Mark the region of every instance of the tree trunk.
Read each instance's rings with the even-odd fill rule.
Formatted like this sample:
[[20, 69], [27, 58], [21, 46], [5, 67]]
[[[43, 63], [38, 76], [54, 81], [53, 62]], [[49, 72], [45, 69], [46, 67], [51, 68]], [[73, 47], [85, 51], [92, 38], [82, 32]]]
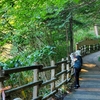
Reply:
[[72, 13], [71, 16], [69, 20], [69, 35], [70, 47], [70, 53], [73, 52], [73, 22]]

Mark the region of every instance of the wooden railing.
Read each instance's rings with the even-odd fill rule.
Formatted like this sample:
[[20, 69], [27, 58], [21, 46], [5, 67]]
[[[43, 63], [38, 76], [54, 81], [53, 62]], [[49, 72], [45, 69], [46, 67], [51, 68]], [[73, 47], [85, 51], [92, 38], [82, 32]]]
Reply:
[[[3, 88], [2, 83], [5, 80], [10, 79], [10, 74], [16, 73], [24, 71], [33, 70], [34, 75], [33, 76], [33, 80], [34, 78], [33, 82], [20, 86], [16, 88], [12, 88], [8, 90], [5, 91], [5, 94], [8, 95], [13, 95], [11, 94], [18, 91], [25, 90], [27, 88], [33, 87], [33, 95], [32, 100], [46, 100], [50, 97], [51, 97], [58, 92], [59, 87], [60, 87], [66, 83], [67, 84], [71, 79], [73, 75], [73, 67], [71, 67], [70, 60], [68, 60], [68, 58], [66, 59], [61, 59], [63, 60], [57, 63], [54, 63], [54, 61], [51, 61], [51, 66], [45, 67], [42, 65], [36, 65], [24, 67], [18, 68], [13, 68], [5, 70], [2, 69], [0, 72], [1, 72], [0, 81], [1, 82], [0, 86], [1, 86], [0, 88]], [[40, 89], [48, 85], [50, 85], [50, 90], [49, 94], [45, 95], [47, 96], [39, 95], [39, 93]], [[47, 71], [49, 71], [50, 79], [45, 81], [40, 79], [40, 78], [42, 74], [43, 73]], [[61, 69], [60, 71], [56, 71], [59, 69]], [[58, 81], [59, 79], [59, 83]]]
[[87, 39], [85, 40], [84, 40], [80, 42], [79, 41], [76, 45], [76, 50], [81, 50], [82, 56], [95, 52], [100, 50], [100, 39]]
[[[51, 65], [47, 67], [45, 67], [42, 65], [36, 64], [32, 66], [28, 66], [19, 68], [14, 68], [3, 70], [2, 68], [0, 71], [0, 89], [4, 88], [4, 86], [2, 84], [4, 80], [6, 80], [10, 79], [10, 75], [14, 73], [22, 72], [24, 71], [33, 70], [33, 80], [34, 78], [33, 82], [31, 82], [27, 84], [14, 88], [12, 88], [8, 90], [5, 91], [6, 96], [7, 95], [10, 95], [15, 92], [19, 91], [24, 90], [27, 88], [33, 87], [33, 93], [32, 100], [46, 100], [51, 97], [55, 95], [58, 91], [59, 88], [63, 85], [68, 83], [72, 78], [74, 72], [73, 70], [73, 66], [71, 64], [70, 58], [69, 60], [67, 56], [67, 59], [64, 59], [63, 57], [62, 61], [56, 63], [53, 61], [51, 61]], [[81, 42], [79, 42], [76, 46], [76, 50], [79, 49], [81, 50], [83, 56], [84, 55], [89, 54], [89, 53], [100, 50], [100, 44], [99, 40], [85, 40]], [[48, 85], [50, 85], [50, 92], [46, 95], [44, 96], [39, 94], [39, 91], [44, 87]], [[46, 81], [40, 78], [42, 74], [43, 73], [48, 72], [49, 70], [49, 75], [50, 79], [46, 80]], [[1, 90], [0, 94], [3, 92]], [[61, 69], [59, 72], [58, 69]], [[0, 100], [1, 100], [1, 96], [0, 96]]]

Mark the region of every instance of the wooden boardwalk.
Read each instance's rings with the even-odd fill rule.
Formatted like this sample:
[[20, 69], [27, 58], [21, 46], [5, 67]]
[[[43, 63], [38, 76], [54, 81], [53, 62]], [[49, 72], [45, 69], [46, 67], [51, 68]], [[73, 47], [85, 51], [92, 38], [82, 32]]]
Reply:
[[80, 78], [80, 88], [77, 89], [73, 89], [73, 91], [67, 95], [64, 99], [65, 100], [100, 100], [100, 62], [98, 61], [98, 57], [100, 57], [100, 50], [99, 52], [93, 53], [84, 57], [83, 58], [83, 63], [84, 63], [81, 71]]

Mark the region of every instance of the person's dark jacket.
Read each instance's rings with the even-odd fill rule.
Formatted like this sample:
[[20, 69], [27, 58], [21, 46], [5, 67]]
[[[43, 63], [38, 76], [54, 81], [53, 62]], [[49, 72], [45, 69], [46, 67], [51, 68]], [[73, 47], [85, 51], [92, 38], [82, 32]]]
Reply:
[[77, 56], [74, 58], [78, 58], [77, 59], [74, 64], [74, 67], [77, 68], [81, 68], [83, 63], [82, 58], [81, 56]]

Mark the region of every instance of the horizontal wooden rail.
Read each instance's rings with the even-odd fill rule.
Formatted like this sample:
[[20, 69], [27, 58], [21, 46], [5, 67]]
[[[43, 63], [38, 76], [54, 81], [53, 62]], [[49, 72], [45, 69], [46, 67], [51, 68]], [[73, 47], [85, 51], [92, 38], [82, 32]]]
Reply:
[[62, 75], [63, 74], [68, 72], [69, 71], [65, 70], [63, 71], [62, 71], [56, 74], [56, 77], [58, 77]]
[[64, 84], [67, 83], [67, 79], [65, 80], [55, 87], [57, 88], [57, 89]]
[[88, 39], [84, 40], [80, 42], [79, 41], [76, 45], [76, 49], [78, 49], [82, 46], [87, 45], [93, 45], [100, 44], [100, 39]]
[[47, 71], [52, 69], [56, 69], [57, 68], [56, 64], [55, 66], [44, 67], [44, 68], [40, 70], [40, 72]]
[[36, 69], [42, 69], [43, 67], [43, 65], [35, 65], [31, 66], [24, 67], [16, 68], [12, 68], [4, 70], [2, 70], [3, 75], [4, 74], [8, 74], [17, 73], [18, 72], [31, 70]]
[[100, 50], [100, 39], [87, 39], [85, 40], [84, 40], [80, 42], [79, 41], [76, 45], [76, 50], [79, 50], [80, 49], [83, 57], [84, 55], [92, 53]]
[[33, 86], [40, 85], [44, 82], [43, 81], [40, 81], [36, 82], [32, 82], [22, 86], [20, 86], [17, 88], [15, 88], [5, 91], [5, 93], [9, 93], [9, 94], [13, 92], [16, 92], [20, 90], [25, 90], [23, 89], [29, 88]]
[[65, 61], [61, 61], [54, 64], [56, 65], [59, 65], [63, 63], [66, 63], [67, 65], [68, 61], [67, 60], [63, 60]]
[[42, 98], [42, 100], [46, 100], [50, 97], [51, 97], [56, 93], [59, 91], [55, 90], [53, 91], [49, 94], [46, 96]]
[[41, 87], [46, 86], [46, 85], [56, 81], [57, 79], [58, 78], [54, 78], [45, 82], [43, 82], [43, 85], [42, 83]]

